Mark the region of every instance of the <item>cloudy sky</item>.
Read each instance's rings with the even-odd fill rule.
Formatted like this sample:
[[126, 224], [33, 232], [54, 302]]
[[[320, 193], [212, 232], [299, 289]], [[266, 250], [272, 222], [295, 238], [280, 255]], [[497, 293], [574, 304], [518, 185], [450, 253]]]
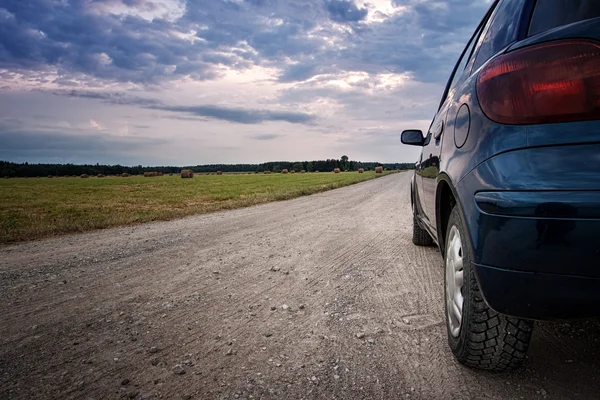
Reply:
[[419, 150], [399, 144], [400, 131], [411, 127], [426, 130], [437, 106], [446, 81], [459, 54], [489, 5], [489, 0], [23, 0], [0, 0], [0, 160], [39, 162], [105, 163], [131, 165], [178, 165], [339, 158], [343, 153], [356, 160], [388, 162], [415, 162]]

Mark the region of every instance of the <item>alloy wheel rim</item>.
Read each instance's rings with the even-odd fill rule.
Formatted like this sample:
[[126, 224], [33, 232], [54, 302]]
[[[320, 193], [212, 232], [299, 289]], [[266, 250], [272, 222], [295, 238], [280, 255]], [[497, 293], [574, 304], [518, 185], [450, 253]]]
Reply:
[[449, 233], [446, 251], [446, 261], [445, 265], [446, 273], [446, 308], [449, 330], [453, 337], [459, 336], [463, 315], [463, 305], [464, 301], [462, 288], [464, 283], [463, 253], [461, 237], [457, 227], [453, 225]]

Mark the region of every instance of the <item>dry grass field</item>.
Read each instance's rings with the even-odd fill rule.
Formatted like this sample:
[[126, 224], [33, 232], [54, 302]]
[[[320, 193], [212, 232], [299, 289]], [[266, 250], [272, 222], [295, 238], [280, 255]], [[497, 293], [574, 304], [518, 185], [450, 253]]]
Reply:
[[197, 174], [191, 179], [181, 179], [179, 175], [150, 177], [136, 176], [128, 177], [82, 178], [21, 178], [0, 180], [0, 244], [37, 239], [44, 237], [156, 220], [166, 220], [195, 214], [242, 207], [271, 201], [282, 200], [329, 190], [386, 175], [370, 171], [362, 174], [357, 172], [305, 174], [237, 174], [209, 175]]

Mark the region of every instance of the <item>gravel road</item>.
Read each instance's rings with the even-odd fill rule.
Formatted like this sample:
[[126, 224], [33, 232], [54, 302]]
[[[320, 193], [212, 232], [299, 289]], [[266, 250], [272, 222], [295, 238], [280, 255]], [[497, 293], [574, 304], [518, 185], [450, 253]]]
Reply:
[[317, 195], [227, 212], [0, 247], [0, 399], [322, 399], [537, 399], [600, 398], [600, 323], [593, 321], [537, 325], [528, 359], [522, 369], [514, 373], [494, 374], [471, 370], [456, 363], [447, 347], [443, 311], [443, 264], [437, 248], [416, 248], [411, 241], [411, 210], [408, 192], [410, 173], [400, 173]]

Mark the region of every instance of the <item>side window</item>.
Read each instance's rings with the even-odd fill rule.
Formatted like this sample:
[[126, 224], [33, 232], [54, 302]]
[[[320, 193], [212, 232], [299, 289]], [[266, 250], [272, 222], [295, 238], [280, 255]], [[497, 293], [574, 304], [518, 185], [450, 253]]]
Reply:
[[531, 36], [551, 29], [557, 27], [593, 18], [600, 17], [600, 1], [596, 0], [537, 0], [531, 21], [528, 35]]
[[477, 69], [482, 65], [500, 50], [515, 40], [519, 25], [521, 12], [523, 8], [525, 0], [501, 0], [486, 27], [484, 33], [477, 44], [475, 61], [472, 69]]
[[472, 55], [474, 46], [478, 39], [482, 29], [480, 28], [473, 36], [467, 46], [466, 50], [462, 56], [457, 67], [451, 82], [449, 86], [451, 93], [455, 89], [461, 77], [463, 76], [465, 68]]
[[447, 85], [440, 104], [440, 108], [449, 95], [451, 95], [460, 81], [464, 74], [465, 68], [468, 64], [471, 64], [474, 53], [474, 45], [477, 43], [485, 25], [495, 4], [493, 4], [481, 23], [479, 25], [460, 57], [457, 63], [456, 68]]

